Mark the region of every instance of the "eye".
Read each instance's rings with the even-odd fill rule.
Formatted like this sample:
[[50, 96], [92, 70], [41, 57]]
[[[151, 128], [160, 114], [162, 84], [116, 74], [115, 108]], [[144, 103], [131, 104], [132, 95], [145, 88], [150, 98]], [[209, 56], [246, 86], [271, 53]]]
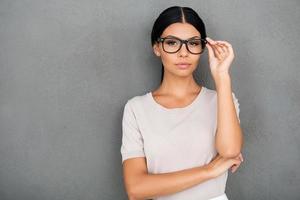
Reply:
[[178, 44], [178, 41], [173, 39], [169, 39], [165, 40], [166, 44], [170, 46], [173, 46]]
[[199, 46], [201, 44], [199, 40], [192, 40], [188, 42], [189, 45], [194, 46]]

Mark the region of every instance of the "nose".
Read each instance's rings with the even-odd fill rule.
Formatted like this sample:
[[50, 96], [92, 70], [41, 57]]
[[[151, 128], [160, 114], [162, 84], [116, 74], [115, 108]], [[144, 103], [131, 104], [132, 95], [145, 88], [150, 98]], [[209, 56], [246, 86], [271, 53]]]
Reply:
[[180, 57], [181, 56], [182, 56], [186, 57], [188, 54], [189, 53], [187, 48], [187, 44], [185, 43], [183, 43], [178, 53]]

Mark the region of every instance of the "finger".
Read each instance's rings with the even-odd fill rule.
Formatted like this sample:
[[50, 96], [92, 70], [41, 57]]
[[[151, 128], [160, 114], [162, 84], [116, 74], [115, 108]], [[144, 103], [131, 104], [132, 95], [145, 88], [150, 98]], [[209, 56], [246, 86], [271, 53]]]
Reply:
[[232, 172], [235, 170], [236, 166], [236, 164], [235, 164], [230, 167], [230, 168]]
[[209, 45], [214, 53], [214, 56], [219, 58], [221, 55], [221, 51], [217, 49], [217, 47], [215, 46], [218, 46], [213, 44], [207, 43], [208, 45], [208, 47]]
[[232, 46], [229, 42], [221, 40], [218, 40], [214, 42], [221, 44], [222, 44], [228, 47], [232, 47]]
[[209, 57], [210, 59], [214, 57], [215, 57], [215, 55], [214, 51], [209, 43], [207, 43], [206, 47], [207, 47], [209, 55]]
[[220, 45], [219, 44], [217, 41], [215, 41], [208, 37], [206, 37], [206, 39], [208, 42], [208, 44], [210, 44], [212, 48], [215, 52], [215, 55], [219, 56], [218, 57], [222, 56], [223, 53], [226, 53], [226, 50]]
[[223, 44], [220, 45], [223, 50], [224, 51], [222, 55], [226, 57], [231, 54], [228, 47]]
[[231, 168], [233, 174], [236, 170], [237, 172], [238, 167], [239, 169], [240, 164], [235, 164], [237, 165], [233, 165]]
[[215, 44], [217, 45], [213, 45], [213, 46], [215, 49], [219, 54], [223, 54], [223, 50], [219, 44]]
[[221, 59], [223, 56], [224, 55], [221, 49], [219, 48], [221, 47], [215, 47], [218, 45], [214, 45], [213, 47], [215, 54], [218, 59]]
[[226, 44], [222, 43], [222, 41], [220, 42], [221, 41], [217, 41], [217, 45], [222, 49], [223, 53], [227, 55], [229, 52], [229, 50]]
[[241, 163], [235, 166], [235, 170], [236, 172], [239, 167], [240, 167]]
[[206, 37], [206, 39], [209, 43], [213, 45], [217, 43], [216, 42], [210, 38], [208, 37]]
[[229, 161], [228, 164], [228, 169], [240, 164], [242, 162], [237, 158], [233, 158], [229, 160], [227, 161]]
[[224, 44], [228, 49], [229, 53], [233, 53], [233, 49], [231, 44], [226, 41], [215, 41], [221, 44]]
[[228, 50], [225, 45], [217, 42], [214, 46], [213, 44], [214, 49], [217, 51], [218, 55], [222, 58], [228, 55], [229, 51], [228, 53]]
[[232, 173], [234, 173], [236, 169], [235, 165], [234, 167], [233, 165], [230, 169]]
[[243, 158], [241, 153], [236, 157], [242, 161], [240, 162], [243, 162]]
[[227, 47], [226, 46], [226, 45], [219, 43], [218, 43], [221, 48], [223, 52], [223, 53], [227, 55], [229, 52]]
[[240, 154], [240, 156], [243, 163], [244, 159], [241, 153]]
[[236, 164], [241, 164], [242, 161], [238, 158], [234, 158], [233, 160], [233, 164], [231, 165], [236, 165], [234, 164], [238, 165]]
[[233, 173], [237, 171], [238, 166], [236, 166], [232, 167], [232, 171], [231, 169], [232, 173]]

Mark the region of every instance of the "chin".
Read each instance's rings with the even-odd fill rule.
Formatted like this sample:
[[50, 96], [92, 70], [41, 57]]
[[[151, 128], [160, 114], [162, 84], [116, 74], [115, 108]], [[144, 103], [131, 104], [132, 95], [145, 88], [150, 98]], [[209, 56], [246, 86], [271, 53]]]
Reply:
[[181, 70], [175, 69], [177, 70], [173, 70], [171, 73], [177, 76], [182, 77], [188, 77], [192, 75], [193, 74], [193, 70]]

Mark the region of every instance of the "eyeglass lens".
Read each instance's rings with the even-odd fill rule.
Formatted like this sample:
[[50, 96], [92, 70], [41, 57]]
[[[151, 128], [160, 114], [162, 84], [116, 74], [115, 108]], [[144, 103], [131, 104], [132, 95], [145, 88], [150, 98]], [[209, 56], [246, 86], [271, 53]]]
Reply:
[[[170, 53], [174, 53], [178, 51], [181, 45], [181, 41], [175, 38], [165, 38], [163, 42], [163, 46], [165, 51]], [[187, 45], [188, 49], [191, 53], [195, 53], [196, 54], [201, 53], [202, 49], [201, 39], [190, 39], [189, 41], [188, 39]]]

